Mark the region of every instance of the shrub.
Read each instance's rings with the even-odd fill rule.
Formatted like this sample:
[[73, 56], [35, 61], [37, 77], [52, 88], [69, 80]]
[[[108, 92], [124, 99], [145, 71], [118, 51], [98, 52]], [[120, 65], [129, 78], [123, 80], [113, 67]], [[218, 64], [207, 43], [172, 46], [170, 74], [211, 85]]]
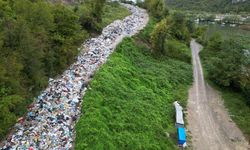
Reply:
[[170, 31], [171, 36], [176, 39], [187, 43], [188, 44], [189, 44], [191, 36], [190, 33], [188, 26], [188, 23], [186, 17], [183, 13], [179, 12], [175, 12], [171, 17], [171, 21], [172, 23], [169, 33]]
[[213, 80], [218, 84], [224, 86], [240, 87], [239, 86], [239, 75], [241, 71], [241, 66], [243, 63], [242, 51], [241, 47], [236, 41], [230, 40], [229, 41], [225, 41], [222, 46], [222, 51], [219, 51], [211, 60], [209, 64], [209, 68], [208, 77], [212, 80]]
[[2, 98], [0, 102], [0, 118], [1, 122], [0, 123], [0, 139], [1, 139], [5, 136], [8, 131], [8, 130], [5, 129], [10, 129], [16, 122], [17, 118], [21, 115], [26, 111], [26, 109], [25, 104], [26, 106], [25, 100], [21, 97], [17, 95], [10, 95], [12, 96], [7, 96]]
[[168, 27], [169, 29], [168, 21], [167, 19], [163, 19], [162, 21], [155, 25], [154, 29], [151, 34], [151, 39], [152, 49], [155, 54], [164, 54], [164, 43], [166, 38], [168, 34]]
[[101, 30], [102, 15], [104, 6], [105, 4], [105, 0], [88, 0], [84, 2], [84, 5], [81, 5], [79, 9], [78, 8], [78, 12], [80, 15], [80, 22], [82, 26], [86, 29], [100, 32]]
[[146, 7], [151, 15], [155, 18], [159, 20], [163, 19], [164, 18], [168, 15], [168, 10], [166, 6], [166, 2], [165, 4], [164, 0], [145, 0], [145, 3]]
[[169, 58], [173, 58], [189, 63], [191, 63], [191, 56], [190, 49], [184, 44], [176, 40], [165, 40], [164, 52], [166, 56], [171, 57]]

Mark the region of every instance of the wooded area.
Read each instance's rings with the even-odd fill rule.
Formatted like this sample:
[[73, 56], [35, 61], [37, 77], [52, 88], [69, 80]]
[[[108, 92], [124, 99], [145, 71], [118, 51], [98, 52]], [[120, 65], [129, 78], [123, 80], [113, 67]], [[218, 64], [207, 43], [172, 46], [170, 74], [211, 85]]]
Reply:
[[207, 77], [212, 81], [220, 86], [229, 88], [242, 92], [245, 96], [247, 105], [250, 105], [250, 79], [249, 75], [250, 71], [249, 66], [250, 64], [249, 59], [250, 61], [249, 49], [249, 45], [243, 43], [244, 37], [241, 39], [233, 38], [225, 39], [218, 33], [214, 33], [209, 39], [208, 41], [203, 41], [204, 46], [205, 46], [204, 50], [201, 54], [204, 61], [205, 68], [207, 69]]
[[[26, 112], [26, 106], [32, 102], [34, 97], [43, 89], [47, 86], [49, 78], [54, 78], [61, 73], [72, 63], [79, 52], [77, 49], [84, 40], [88, 38], [91, 34], [100, 32], [102, 27], [110, 23], [114, 20], [119, 19], [129, 14], [127, 10], [115, 3], [106, 3], [105, 0], [88, 0], [80, 5], [65, 5], [61, 3], [51, 3], [41, 0], [22, 0], [18, 1], [8, 0], [0, 0], [0, 81], [0, 140], [4, 137], [8, 131], [15, 123], [18, 117], [22, 115]], [[113, 11], [117, 7], [121, 13], [117, 12], [117, 16], [103, 13], [106, 6]], [[105, 22], [101, 21], [104, 17]]]

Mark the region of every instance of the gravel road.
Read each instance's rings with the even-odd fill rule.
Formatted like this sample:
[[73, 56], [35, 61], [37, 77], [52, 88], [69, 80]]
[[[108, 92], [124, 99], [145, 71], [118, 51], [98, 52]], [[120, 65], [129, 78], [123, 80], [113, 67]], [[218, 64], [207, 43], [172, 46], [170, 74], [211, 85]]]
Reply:
[[210, 86], [204, 81], [204, 77], [202, 67], [199, 56], [199, 53], [202, 47], [202, 46], [193, 40], [192, 39], [191, 43], [194, 71], [194, 80], [193, 87], [189, 90], [188, 111], [187, 119], [188, 121], [188, 129], [191, 133], [192, 139], [192, 145], [193, 149], [202, 150], [248, 150], [249, 146], [242, 133], [236, 125], [230, 118], [226, 109], [224, 106], [219, 93]]

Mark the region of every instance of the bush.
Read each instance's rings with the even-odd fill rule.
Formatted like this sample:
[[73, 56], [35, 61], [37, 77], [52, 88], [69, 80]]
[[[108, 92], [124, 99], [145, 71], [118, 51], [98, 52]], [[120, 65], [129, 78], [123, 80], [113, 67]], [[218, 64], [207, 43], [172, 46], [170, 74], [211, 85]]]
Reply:
[[[186, 19], [185, 14], [184, 16], [183, 14], [178, 12], [173, 15], [169, 17], [167, 17], [158, 23], [154, 28], [154, 29], [151, 34], [151, 41], [153, 52], [156, 54], [161, 54], [166, 55], [166, 50], [168, 49], [164, 47], [167, 46], [165, 43], [166, 40], [171, 40], [184, 42], [185, 44], [189, 45], [189, 43], [191, 39], [191, 33], [189, 32], [193, 32], [191, 28], [193, 28], [191, 24]], [[172, 48], [172, 45], [168, 45], [171, 46]], [[172, 44], [174, 43], [169, 43]]]
[[223, 41], [221, 35], [218, 33], [214, 33], [210, 38], [208, 43], [207, 44], [206, 48], [208, 49], [206, 50], [212, 51], [216, 51], [218, 52], [222, 50], [223, 49], [222, 47]]
[[239, 77], [241, 70], [241, 66], [243, 63], [243, 52], [241, 47], [236, 41], [230, 40], [229, 41], [225, 41], [222, 46], [222, 50], [217, 53], [211, 60], [208, 66], [208, 77], [215, 82], [220, 85], [229, 87], [230, 86], [235, 87], [239, 87]]
[[229, 88], [243, 92], [249, 104], [250, 82], [249, 74], [250, 72], [249, 67], [250, 61], [249, 56], [249, 52], [248, 50], [244, 50], [244, 47], [236, 40], [231, 39], [229, 40], [222, 40], [220, 35], [216, 34], [209, 39], [207, 44], [204, 49], [205, 50], [201, 52], [201, 56], [204, 61], [205, 66], [207, 70], [207, 77], [218, 85], [220, 86]]
[[185, 42], [187, 44], [189, 44], [191, 37], [191, 35], [188, 27], [188, 25], [189, 27], [188, 22], [185, 15], [181, 12], [176, 12], [171, 16], [171, 20], [172, 24], [169, 33], [170, 31], [171, 36], [175, 39]]
[[150, 43], [151, 39], [151, 34], [153, 31], [155, 27], [156, 23], [156, 21], [152, 18], [151, 18], [148, 23], [148, 25], [144, 28], [145, 29], [141, 31], [139, 35], [138, 35], [140, 39], [146, 43]]
[[159, 21], [164, 18], [168, 15], [168, 10], [166, 6], [166, 2], [165, 4], [164, 0], [145, 0], [145, 5], [150, 14]]
[[191, 63], [191, 56], [190, 49], [184, 44], [176, 40], [165, 40], [164, 52], [166, 56], [171, 57], [169, 58], [173, 58], [189, 63]]
[[102, 15], [104, 6], [105, 4], [105, 0], [88, 0], [84, 2], [84, 5], [81, 5], [79, 9], [78, 8], [78, 12], [80, 16], [80, 22], [83, 27], [88, 30], [96, 31], [100, 32], [101, 30]]
[[152, 49], [155, 54], [164, 54], [164, 44], [166, 37], [167, 39], [169, 24], [168, 26], [168, 21], [167, 19], [163, 19], [162, 21], [155, 25], [154, 29], [151, 34], [151, 39]]
[[10, 129], [16, 122], [19, 116], [23, 115], [23, 114], [26, 110], [26, 104], [25, 100], [21, 97], [17, 95], [13, 95], [9, 96], [3, 97], [2, 98], [0, 102], [0, 121], [1, 119], [0, 126], [0, 139], [3, 139], [7, 133], [9, 131], [5, 129]]
[[205, 33], [207, 29], [208, 28], [199, 26], [194, 30], [196, 31], [192, 34], [193, 38], [195, 38], [197, 42], [198, 42], [204, 46], [208, 43], [206, 42], [205, 37]]

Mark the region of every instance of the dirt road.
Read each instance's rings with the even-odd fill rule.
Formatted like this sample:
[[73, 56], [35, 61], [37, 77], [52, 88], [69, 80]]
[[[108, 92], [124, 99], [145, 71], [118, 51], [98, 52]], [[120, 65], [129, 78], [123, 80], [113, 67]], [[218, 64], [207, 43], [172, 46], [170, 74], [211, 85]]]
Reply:
[[193, 87], [189, 90], [188, 113], [187, 117], [188, 123], [188, 130], [191, 131], [192, 141], [193, 145], [193, 149], [198, 150], [246, 150], [250, 148], [242, 133], [235, 124], [230, 118], [227, 111], [224, 106], [219, 93], [212, 88], [204, 81], [204, 77], [202, 68], [199, 56], [199, 52], [202, 47], [192, 39], [191, 45], [193, 61], [194, 71], [194, 82]]

